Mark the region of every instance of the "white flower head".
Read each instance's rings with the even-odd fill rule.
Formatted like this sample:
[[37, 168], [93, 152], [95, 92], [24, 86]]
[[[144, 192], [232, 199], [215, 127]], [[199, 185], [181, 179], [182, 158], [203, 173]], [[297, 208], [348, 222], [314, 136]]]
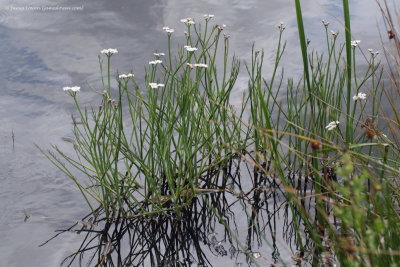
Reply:
[[164, 87], [166, 85], [162, 84], [154, 83], [149, 83], [149, 85], [152, 89], [156, 89], [160, 87]]
[[162, 62], [162, 60], [156, 60], [152, 61], [149, 61], [150, 66], [151, 65], [155, 65], [163, 63]]
[[207, 21], [213, 18], [215, 16], [212, 14], [204, 14], [203, 16], [206, 21]]
[[227, 34], [224, 33], [223, 35], [225, 39], [229, 39], [231, 37], [229, 36], [231, 35]]
[[174, 29], [170, 28], [166, 26], [162, 28], [168, 35], [171, 35], [174, 31]]
[[208, 65], [203, 63], [193, 63], [195, 64], [190, 63], [186, 63], [186, 65], [192, 69], [195, 68], [208, 68]]
[[74, 86], [70, 87], [63, 87], [63, 91], [69, 91], [76, 92], [80, 91], [80, 87], [78, 86]]
[[330, 23], [330, 22], [323, 20], [322, 21], [323, 25], [326, 27], [328, 27]]
[[282, 31], [285, 30], [286, 26], [285, 27], [284, 22], [281, 21], [278, 26], [278, 29]]
[[216, 28], [220, 31], [224, 30], [225, 27], [226, 29], [226, 25], [224, 24], [220, 25], [215, 25], [215, 29]]
[[128, 79], [134, 77], [134, 74], [130, 73], [126, 74], [121, 74], [118, 76], [120, 80], [121, 79]]
[[158, 88], [157, 83], [149, 83], [149, 86], [154, 89]]
[[154, 53], [153, 52], [154, 56], [158, 57], [165, 56], [165, 53]]
[[254, 252], [253, 255], [254, 258], [257, 259], [261, 257], [261, 253], [258, 252]]
[[208, 68], [208, 65], [203, 63], [196, 63], [192, 65], [195, 67], [200, 68]]
[[375, 56], [379, 55], [380, 52], [378, 51], [376, 51], [372, 49], [368, 49], [368, 50], [372, 56], [373, 57], [377, 57]]
[[336, 30], [336, 32], [331, 30], [331, 33], [334, 38], [336, 38], [338, 36], [338, 32]]
[[104, 49], [100, 51], [101, 54], [105, 54], [109, 56], [113, 55], [114, 54], [118, 53], [118, 50], [117, 49], [109, 48], [108, 49]]
[[353, 40], [355, 41], [351, 41], [351, 46], [354, 48], [356, 48], [359, 44], [361, 41], [359, 40]]
[[193, 52], [199, 50], [195, 47], [187, 46], [187, 45], [183, 47], [189, 52]]
[[333, 121], [329, 123], [325, 128], [329, 131], [330, 131], [336, 128], [340, 122], [338, 121]]
[[188, 24], [186, 25], [191, 25], [195, 24], [195, 20], [194, 22], [193, 18], [186, 18], [179, 20], [183, 23]]
[[359, 92], [358, 94], [353, 96], [353, 100], [355, 101], [360, 100], [364, 100], [368, 97], [367, 96], [365, 93]]

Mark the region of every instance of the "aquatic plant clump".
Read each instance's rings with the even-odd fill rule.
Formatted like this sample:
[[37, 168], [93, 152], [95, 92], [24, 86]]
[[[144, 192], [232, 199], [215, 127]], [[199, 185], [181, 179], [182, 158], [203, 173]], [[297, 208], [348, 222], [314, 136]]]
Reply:
[[[229, 53], [229, 35], [224, 33], [226, 25], [209, 25], [214, 15], [204, 15], [204, 28], [191, 17], [180, 20], [186, 28], [185, 43], [172, 54], [174, 28], [162, 27], [167, 34], [167, 53], [155, 52], [147, 67], [143, 83], [137, 83], [134, 73], [120, 74], [112, 79], [111, 62], [118, 49], [103, 49], [99, 58], [103, 86], [98, 107], [84, 108], [78, 103], [80, 87], [66, 87], [75, 103], [80, 118], [74, 118], [74, 137], [72, 141], [76, 156], [68, 155], [55, 146], [46, 156], [61, 170], [75, 182], [96, 217], [99, 210], [107, 222], [157, 216], [173, 216], [175, 221], [183, 220], [186, 210], [203, 195], [229, 193], [241, 200], [251, 192], [258, 201], [264, 196], [266, 203], [275, 194], [266, 194], [267, 189], [281, 192], [292, 219], [290, 223], [294, 233], [294, 242], [301, 262], [307, 252], [312, 251], [311, 259], [305, 259], [313, 264], [324, 262], [327, 253], [341, 262], [347, 262], [351, 258], [360, 264], [376, 264], [383, 254], [370, 252], [374, 246], [386, 251], [395, 248], [397, 234], [382, 229], [390, 221], [395, 229], [400, 229], [398, 214], [395, 210], [398, 204], [396, 180], [399, 176], [399, 162], [391, 159], [399, 156], [399, 148], [378, 128], [382, 73], [376, 51], [371, 50], [366, 69], [361, 75], [357, 69], [357, 50], [361, 49], [359, 40], [351, 41], [348, 2], [344, 1], [346, 43], [342, 45], [337, 43], [339, 32], [329, 31], [329, 22], [322, 20], [325, 32], [327, 56], [309, 51], [303, 23], [300, 1], [295, 1], [304, 72], [301, 80], [286, 79], [279, 65], [287, 46], [283, 36], [286, 27], [282, 22], [277, 26], [279, 34], [272, 71], [266, 78], [263, 71], [264, 53], [253, 48], [250, 61], [246, 66], [248, 86], [240, 105], [232, 106], [231, 95], [235, 89], [241, 63]], [[227, 172], [233, 160], [242, 159], [252, 167], [251, 180], [247, 183], [248, 191]], [[259, 233], [265, 230], [258, 213], [260, 206], [243, 201], [243, 207], [251, 206], [249, 228]], [[386, 237], [385, 242], [378, 242], [374, 229]], [[395, 262], [399, 256], [394, 253], [386, 262]], [[219, 211], [213, 211], [214, 217], [222, 216]], [[250, 237], [247, 247], [253, 246]]]
[[[188, 31], [193, 31], [193, 37], [187, 37], [185, 47], [180, 48], [175, 61], [170, 51], [164, 61], [159, 59], [165, 53], [154, 53], [156, 59], [150, 61], [143, 86], [136, 83], [133, 73], [119, 74], [115, 84], [112, 80], [110, 72], [112, 57], [117, 53], [117, 49], [106, 49], [100, 52], [106, 56], [99, 59], [103, 71], [103, 59], [107, 60], [107, 74], [103, 82], [102, 100], [98, 107], [89, 111], [81, 107], [78, 102], [79, 94], [72, 95], [80, 115], [80, 123], [75, 124], [73, 145], [78, 156], [77, 160], [56, 149], [64, 159], [87, 176], [88, 180], [78, 180], [61, 160], [52, 154], [48, 155], [66, 174], [74, 180], [84, 195], [89, 205], [94, 208], [93, 200], [99, 203], [110, 220], [121, 213], [126, 217], [137, 215], [137, 206], [147, 201], [140, 213], [156, 213], [164, 211], [164, 206], [169, 202], [175, 203], [172, 208], [178, 212], [196, 194], [223, 188], [226, 180], [220, 180], [217, 174], [229, 159], [237, 155], [236, 148], [245, 145], [246, 133], [240, 123], [242, 113], [237, 117], [229, 103], [230, 93], [234, 86], [239, 70], [239, 63], [234, 57], [228, 64], [228, 40], [225, 38], [220, 49], [221, 29], [216, 27], [200, 32], [193, 26], [192, 20], [184, 19]], [[223, 51], [224, 62], [222, 75], [217, 72], [217, 56]], [[168, 35], [168, 48], [172, 41], [171, 35]]]

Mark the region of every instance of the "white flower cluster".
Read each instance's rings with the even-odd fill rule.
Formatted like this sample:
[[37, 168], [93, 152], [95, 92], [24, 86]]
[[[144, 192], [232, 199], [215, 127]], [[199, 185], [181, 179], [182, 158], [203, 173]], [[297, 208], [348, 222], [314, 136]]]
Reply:
[[134, 74], [130, 73], [126, 74], [121, 74], [119, 75], [119, 79], [124, 79], [125, 77], [125, 79], [134, 77]]
[[149, 61], [149, 64], [152, 65], [161, 64], [162, 62], [162, 60], [155, 60], [153, 61]]
[[215, 25], [215, 29], [216, 28], [220, 31], [224, 30], [227, 26], [226, 24], [221, 24], [223, 25]]
[[191, 69], [196, 68], [208, 68], [208, 65], [203, 63], [196, 63], [192, 64], [190, 63], [186, 63], [188, 67], [189, 66]]
[[329, 131], [330, 131], [336, 128], [340, 122], [338, 121], [333, 121], [329, 123], [325, 128]]
[[368, 49], [368, 50], [373, 57], [377, 56], [377, 54], [378, 56], [380, 52], [378, 51], [376, 51], [372, 49]]
[[338, 32], [332, 31], [331, 29], [331, 33], [334, 38], [336, 38], [338, 36]]
[[110, 55], [118, 53], [118, 50], [117, 49], [109, 48], [108, 49], [104, 49], [100, 51], [102, 55], [103, 54]]
[[368, 97], [367, 96], [365, 93], [359, 92], [358, 94], [353, 96], [353, 100], [355, 101], [360, 100], [364, 100]]
[[193, 47], [186, 45], [183, 47], [189, 52], [197, 51], [198, 49], [195, 47]]
[[74, 86], [70, 87], [63, 87], [63, 91], [69, 91], [76, 92], [80, 91], [80, 87], [78, 86]]
[[207, 21], [214, 17], [214, 15], [212, 14], [204, 14], [203, 16], [206, 21]]
[[156, 89], [160, 87], [164, 87], [166, 85], [162, 84], [154, 83], [149, 83], [149, 85], [152, 89]]
[[355, 41], [351, 41], [351, 46], [354, 48], [356, 48], [359, 44], [361, 41], [359, 40], [353, 40]]
[[252, 254], [255, 259], [257, 259], [261, 257], [261, 253], [257, 252], [255, 252]]
[[284, 22], [281, 21], [279, 25], [278, 24], [278, 29], [282, 31], [285, 30], [286, 26], [285, 27]]
[[154, 53], [154, 56], [158, 57], [165, 56], [165, 53]]
[[323, 25], [326, 27], [328, 27], [330, 23], [329, 21], [322, 20]]
[[162, 28], [167, 34], [171, 35], [174, 31], [174, 29], [170, 28], [166, 26]]
[[195, 24], [195, 21], [191, 18], [186, 18], [179, 20], [183, 23], [191, 25]]

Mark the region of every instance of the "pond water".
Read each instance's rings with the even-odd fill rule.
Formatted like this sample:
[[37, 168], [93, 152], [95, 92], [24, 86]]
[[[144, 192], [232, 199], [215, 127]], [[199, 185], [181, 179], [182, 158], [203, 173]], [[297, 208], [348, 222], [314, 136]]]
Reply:
[[[37, 246], [49, 238], [58, 229], [65, 229], [88, 213], [88, 208], [73, 184], [48, 161], [34, 145], [48, 149], [52, 143], [67, 151], [71, 147], [61, 139], [70, 136], [72, 127], [70, 116], [74, 111], [71, 100], [62, 90], [62, 86], [81, 85], [80, 100], [89, 107], [97, 96], [90, 88], [100, 89], [98, 57], [99, 50], [110, 47], [120, 50], [113, 58], [113, 73], [133, 71], [138, 78], [143, 77], [144, 69], [155, 51], [163, 52], [166, 48], [166, 37], [161, 27], [168, 26], [175, 29], [173, 40], [182, 42], [184, 26], [178, 20], [189, 16], [201, 21], [203, 14], [215, 14], [215, 22], [227, 25], [226, 30], [231, 36], [231, 51], [243, 61], [250, 60], [251, 46], [255, 41], [256, 48], [266, 50], [267, 72], [278, 37], [277, 25], [283, 20], [287, 26], [284, 37], [289, 42], [284, 62], [286, 72], [296, 74], [301, 68], [300, 57], [293, 0], [201, 0], [197, 1], [181, 0], [119, 0], [115, 1], [37, 0], [32, 1], [2, 0], [0, 7], [0, 55], [2, 62], [0, 66], [0, 214], [0, 266], [59, 266], [62, 260], [79, 246], [82, 237], [72, 234], [67, 234], [42, 247]], [[331, 21], [330, 29], [343, 32], [341, 6], [342, 1], [322, 0], [302, 0], [307, 33], [313, 48], [318, 48], [323, 39], [322, 19]], [[380, 16], [374, 0], [352, 0], [351, 4], [354, 39], [362, 39], [361, 48], [380, 48], [377, 22]], [[215, 266], [234, 266], [235, 261], [216, 256], [212, 259]], [[56, 7], [78, 7], [77, 10], [56, 10]], [[246, 83], [239, 81], [237, 91], [243, 90]], [[32, 217], [25, 222], [24, 209]]]

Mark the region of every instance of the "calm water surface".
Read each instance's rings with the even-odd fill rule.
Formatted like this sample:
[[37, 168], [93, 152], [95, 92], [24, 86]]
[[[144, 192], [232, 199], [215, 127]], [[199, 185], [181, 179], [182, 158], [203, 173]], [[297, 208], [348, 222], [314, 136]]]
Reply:
[[[231, 50], [243, 61], [249, 60], [252, 42], [256, 42], [256, 48], [266, 50], [266, 72], [271, 68], [272, 52], [276, 44], [278, 32], [276, 26], [283, 20], [287, 26], [285, 37], [288, 41], [285, 70], [290, 73], [298, 73], [302, 65], [296, 64], [300, 59], [293, 5], [292, 0], [203, 0], [199, 1], [179, 0], [119, 0], [113, 1], [37, 0], [31, 1], [1, 0], [0, 9], [0, 183], [0, 266], [59, 266], [62, 259], [79, 245], [80, 238], [73, 234], [67, 234], [44, 247], [37, 246], [50, 237], [56, 229], [63, 229], [89, 212], [82, 198], [71, 182], [43, 157], [34, 144], [47, 149], [52, 143], [68, 151], [71, 147], [60, 138], [71, 136], [71, 123], [70, 116], [74, 111], [71, 100], [60, 88], [69, 85], [81, 85], [80, 98], [84, 105], [94, 104], [96, 96], [90, 87], [100, 90], [98, 62], [97, 57], [101, 49], [110, 47], [119, 49], [119, 54], [113, 57], [113, 73], [133, 71], [140, 81], [145, 66], [153, 57], [152, 52], [166, 50], [166, 37], [161, 29], [164, 25], [175, 28], [174, 41], [182, 42], [184, 26], [178, 20], [185, 17], [192, 17], [200, 21], [205, 13], [215, 14], [215, 22], [227, 25], [226, 32], [231, 35]], [[321, 19], [331, 20], [330, 29], [343, 32], [341, 22], [341, 0], [303, 0], [303, 6], [308, 36], [314, 49], [323, 45], [323, 29]], [[373, 0], [351, 0], [354, 38], [362, 40], [361, 47], [379, 49], [377, 22], [380, 17]], [[79, 6], [81, 10], [69, 11], [31, 10], [35, 8], [58, 6], [67, 7]], [[216, 257], [214, 261], [215, 266], [234, 266], [234, 261]], [[237, 89], [239, 95], [245, 87], [245, 81], [239, 81]], [[36, 217], [24, 222], [24, 208], [31, 215]]]

